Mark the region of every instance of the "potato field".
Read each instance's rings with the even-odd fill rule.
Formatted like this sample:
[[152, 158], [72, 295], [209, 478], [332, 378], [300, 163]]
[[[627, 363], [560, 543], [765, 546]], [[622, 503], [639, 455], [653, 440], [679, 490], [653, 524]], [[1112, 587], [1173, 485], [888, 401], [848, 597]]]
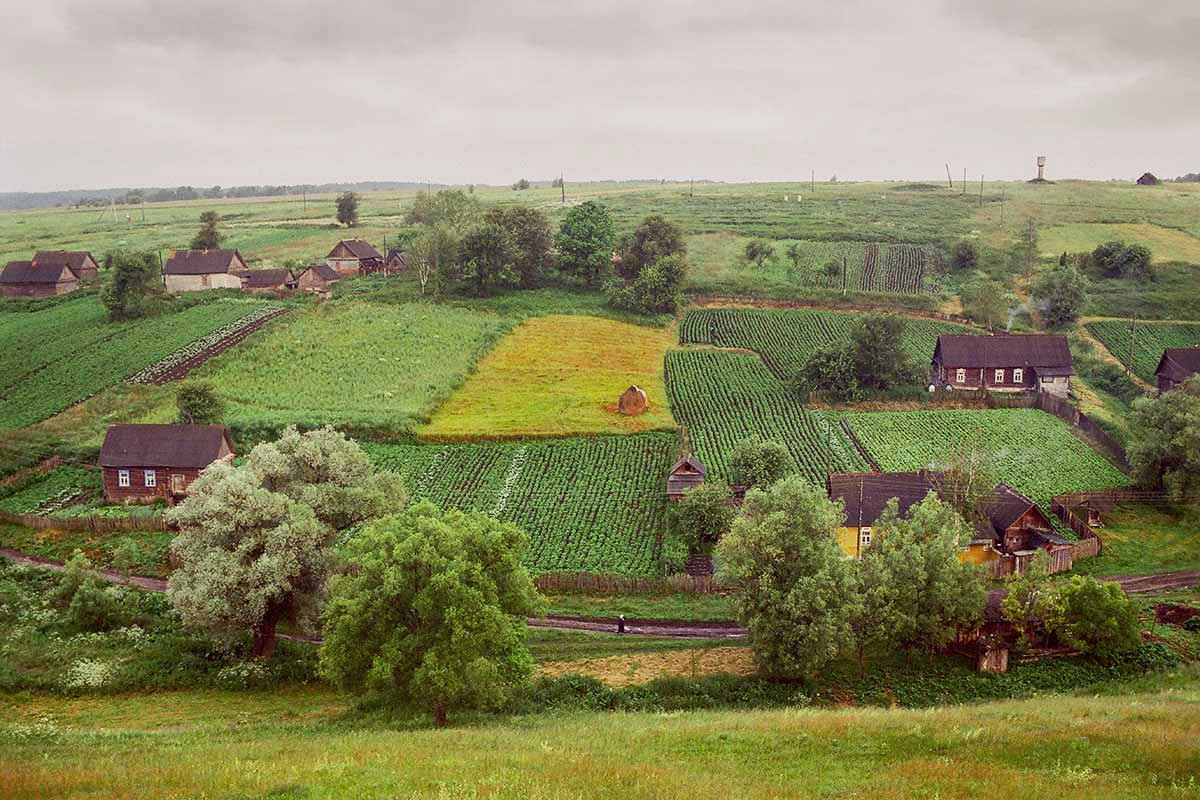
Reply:
[[833, 416], [804, 408], [756, 355], [710, 350], [677, 350], [667, 353], [666, 365], [667, 388], [673, 413], [686, 431], [693, 451], [709, 469], [709, 475], [729, 480], [728, 457], [737, 442], [753, 434], [786, 443], [796, 471], [815, 481], [824, 482], [827, 471], [861, 471], [869, 468], [841, 429]]
[[1200, 346], [1200, 322], [1139, 322], [1134, 330], [1130, 320], [1113, 320], [1090, 321], [1085, 328], [1116, 358], [1123, 364], [1128, 365], [1131, 353], [1131, 340], [1135, 345], [1133, 352], [1133, 370], [1138, 377], [1150, 383], [1155, 383], [1155, 370], [1165, 349]]
[[885, 244], [871, 243], [864, 249], [856, 287], [862, 291], [907, 294], [935, 294], [941, 289], [936, 277], [944, 272], [944, 258], [937, 248], [907, 244]]
[[363, 445], [380, 466], [400, 473], [414, 498], [427, 498], [441, 506], [480, 510], [522, 527], [529, 534], [531, 547], [526, 563], [534, 572], [587, 572], [632, 575], [656, 574], [658, 538], [664, 525], [666, 508], [665, 481], [676, 451], [676, 436], [664, 432], [619, 436], [603, 436], [488, 444], [402, 445], [367, 443]]

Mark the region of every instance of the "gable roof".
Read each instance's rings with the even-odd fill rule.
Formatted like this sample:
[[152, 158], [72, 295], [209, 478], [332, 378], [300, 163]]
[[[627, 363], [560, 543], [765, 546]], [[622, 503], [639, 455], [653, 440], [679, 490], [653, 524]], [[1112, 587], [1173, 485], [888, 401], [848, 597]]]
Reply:
[[927, 471], [913, 472], [875, 473], [831, 473], [827, 479], [827, 493], [831, 499], [843, 499], [846, 516], [846, 524], [850, 526], [871, 526], [877, 521], [888, 502], [897, 497], [900, 515], [906, 515], [911, 507], [925, 499], [929, 492], [935, 490], [935, 474]]
[[344, 245], [354, 257], [360, 260], [371, 259], [382, 259], [382, 256], [374, 247], [364, 240], [360, 239], [351, 239], [347, 240], [340, 240], [338, 244], [330, 251], [329, 257], [333, 257], [338, 245]]
[[75, 275], [66, 265], [48, 266], [37, 266], [31, 261], [14, 261], [8, 263], [0, 274], [0, 284], [56, 284], [63, 281], [76, 279]]
[[986, 368], [1023, 367], [1072, 369], [1072, 356], [1065, 336], [1038, 334], [1009, 334], [995, 335], [941, 334], [938, 339], [933, 358], [948, 367]]
[[325, 263], [309, 265], [295, 274], [297, 281], [305, 273], [309, 271], [315, 272], [318, 277], [327, 282], [333, 282], [339, 280], [341, 275], [337, 270]]
[[57, 251], [40, 251], [33, 257], [33, 265], [38, 266], [64, 265], [68, 268], [78, 277], [80, 270], [84, 268], [89, 258], [95, 266], [95, 260], [88, 251], [67, 251], [59, 250]]
[[671, 468], [671, 473], [674, 473], [685, 467], [692, 471], [697, 473], [702, 476], [706, 474], [706, 468], [695, 455], [690, 453], [677, 461]]
[[202, 469], [220, 457], [223, 443], [233, 451], [224, 425], [150, 424], [116, 424], [108, 428], [99, 456], [100, 465], [106, 467], [172, 467], [188, 469]]
[[224, 249], [209, 249], [207, 250], [180, 250], [172, 251], [165, 266], [164, 274], [177, 275], [194, 275], [232, 272], [231, 267], [238, 269], [246, 269], [246, 264], [239, 251]]
[[406, 263], [406, 257], [404, 253], [397, 248], [392, 248], [387, 255], [387, 262], [390, 263], [394, 260], [398, 261], [400, 266], [404, 267]]
[[1156, 376], [1168, 372], [1173, 376], [1181, 377], [1193, 374], [1200, 374], [1200, 346], [1190, 348], [1173, 348], [1164, 350], [1155, 372]]
[[295, 279], [290, 270], [283, 268], [277, 269], [237, 270], [232, 273], [242, 279], [243, 288], [275, 288], [293, 283]]

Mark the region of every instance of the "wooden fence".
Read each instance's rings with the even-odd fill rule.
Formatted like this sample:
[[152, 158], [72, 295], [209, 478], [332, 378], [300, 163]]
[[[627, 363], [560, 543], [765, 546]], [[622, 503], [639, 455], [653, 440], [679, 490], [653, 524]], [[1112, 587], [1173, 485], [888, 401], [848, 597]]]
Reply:
[[612, 594], [635, 593], [649, 594], [696, 593], [700, 594], [717, 593], [723, 590], [710, 575], [632, 576], [602, 575], [587, 573], [545, 573], [535, 577], [535, 584], [540, 591], [548, 593], [565, 592], [574, 592], [598, 594]]
[[170, 529], [162, 514], [121, 517], [98, 516], [58, 517], [33, 514], [23, 514], [0, 512], [0, 522], [38, 529], [53, 529], [67, 531], [83, 531], [95, 533], [105, 533], [139, 531], [164, 531]]

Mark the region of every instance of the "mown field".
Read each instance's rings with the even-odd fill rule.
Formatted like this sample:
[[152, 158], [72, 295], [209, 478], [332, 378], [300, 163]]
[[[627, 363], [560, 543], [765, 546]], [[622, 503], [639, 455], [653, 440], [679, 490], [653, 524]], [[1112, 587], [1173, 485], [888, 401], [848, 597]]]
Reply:
[[1072, 491], [1128, 485], [1130, 479], [1071, 433], [1070, 427], [1056, 417], [1034, 409], [959, 410], [961, 409], [900, 412], [868, 412], [848, 413], [843, 416], [864, 446], [885, 471], [910, 471], [943, 466], [957, 455], [975, 448], [990, 457], [998, 478], [1045, 507], [1054, 495]]
[[655, 574], [658, 570], [658, 538], [664, 525], [666, 508], [665, 481], [676, 451], [676, 435], [667, 433], [639, 434], [485, 444], [416, 445], [364, 444], [376, 464], [402, 474], [413, 498], [427, 498], [442, 506], [480, 510], [523, 527], [532, 542], [526, 564], [535, 572], [588, 572], [633, 575]]
[[[663, 356], [675, 337], [673, 328], [654, 328], [594, 317], [553, 315], [526, 320], [485, 355], [465, 384], [441, 405], [419, 432], [423, 436], [437, 439], [509, 437], [634, 432], [675, 426], [667, 403], [663, 377]], [[635, 417], [616, 413], [617, 398], [633, 383], [645, 390], [649, 403], [647, 411]]]
[[1179, 322], [1138, 322], [1135, 329], [1129, 320], [1114, 320], [1088, 321], [1086, 328], [1118, 361], [1128, 366], [1132, 355], [1133, 372], [1143, 380], [1156, 385], [1155, 370], [1165, 349], [1200, 346], [1200, 322], [1191, 323]]
[[1039, 232], [1038, 244], [1042, 255], [1048, 257], [1056, 256], [1064, 252], [1089, 252], [1098, 245], [1110, 241], [1120, 241], [1143, 244], [1151, 249], [1155, 261], [1200, 264], [1200, 239], [1179, 229], [1151, 223], [1078, 223], [1074, 224], [1050, 226]]
[[177, 312], [124, 323], [107, 323], [102, 305], [93, 297], [82, 297], [37, 312], [0, 312], [0, 429], [22, 427], [51, 416], [123, 380], [223, 326], [253, 315], [266, 305], [253, 299], [221, 300], [195, 305]]
[[[861, 314], [807, 309], [786, 310], [739, 308], [694, 308], [687, 311], [680, 326], [679, 337], [681, 345], [696, 344], [751, 350], [759, 354], [777, 376], [786, 380], [797, 373], [813, 353], [848, 342], [850, 327]], [[938, 334], [973, 333], [972, 329], [952, 323], [918, 319], [905, 319], [904, 348], [914, 363], [926, 365], [932, 356]]]

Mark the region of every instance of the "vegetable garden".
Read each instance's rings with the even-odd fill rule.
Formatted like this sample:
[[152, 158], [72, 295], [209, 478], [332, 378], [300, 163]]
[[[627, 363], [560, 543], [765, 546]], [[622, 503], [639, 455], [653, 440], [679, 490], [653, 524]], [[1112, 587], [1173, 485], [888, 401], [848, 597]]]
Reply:
[[823, 483], [828, 471], [861, 471], [869, 468], [839, 426], [834, 416], [804, 408], [756, 355], [710, 350], [676, 350], [668, 353], [666, 360], [667, 389], [673, 413], [686, 430], [693, 450], [714, 477], [729, 478], [728, 456], [738, 441], [754, 434], [783, 442], [787, 447], [795, 469], [812, 480]]
[[1136, 347], [1133, 353], [1133, 371], [1142, 380], [1153, 383], [1155, 379], [1155, 370], [1165, 349], [1200, 346], [1200, 322], [1139, 322], [1134, 333], [1130, 321], [1111, 319], [1086, 323], [1086, 329], [1116, 358], [1123, 364], [1129, 365], [1132, 339], [1136, 342]]
[[373, 460], [382, 467], [401, 473], [413, 498], [427, 498], [442, 506], [480, 510], [522, 527], [529, 534], [531, 546], [526, 565], [536, 572], [586, 572], [648, 576], [657, 572], [657, 549], [666, 511], [665, 482], [676, 450], [676, 436], [666, 433], [623, 435], [486, 444], [416, 445], [363, 443]]

